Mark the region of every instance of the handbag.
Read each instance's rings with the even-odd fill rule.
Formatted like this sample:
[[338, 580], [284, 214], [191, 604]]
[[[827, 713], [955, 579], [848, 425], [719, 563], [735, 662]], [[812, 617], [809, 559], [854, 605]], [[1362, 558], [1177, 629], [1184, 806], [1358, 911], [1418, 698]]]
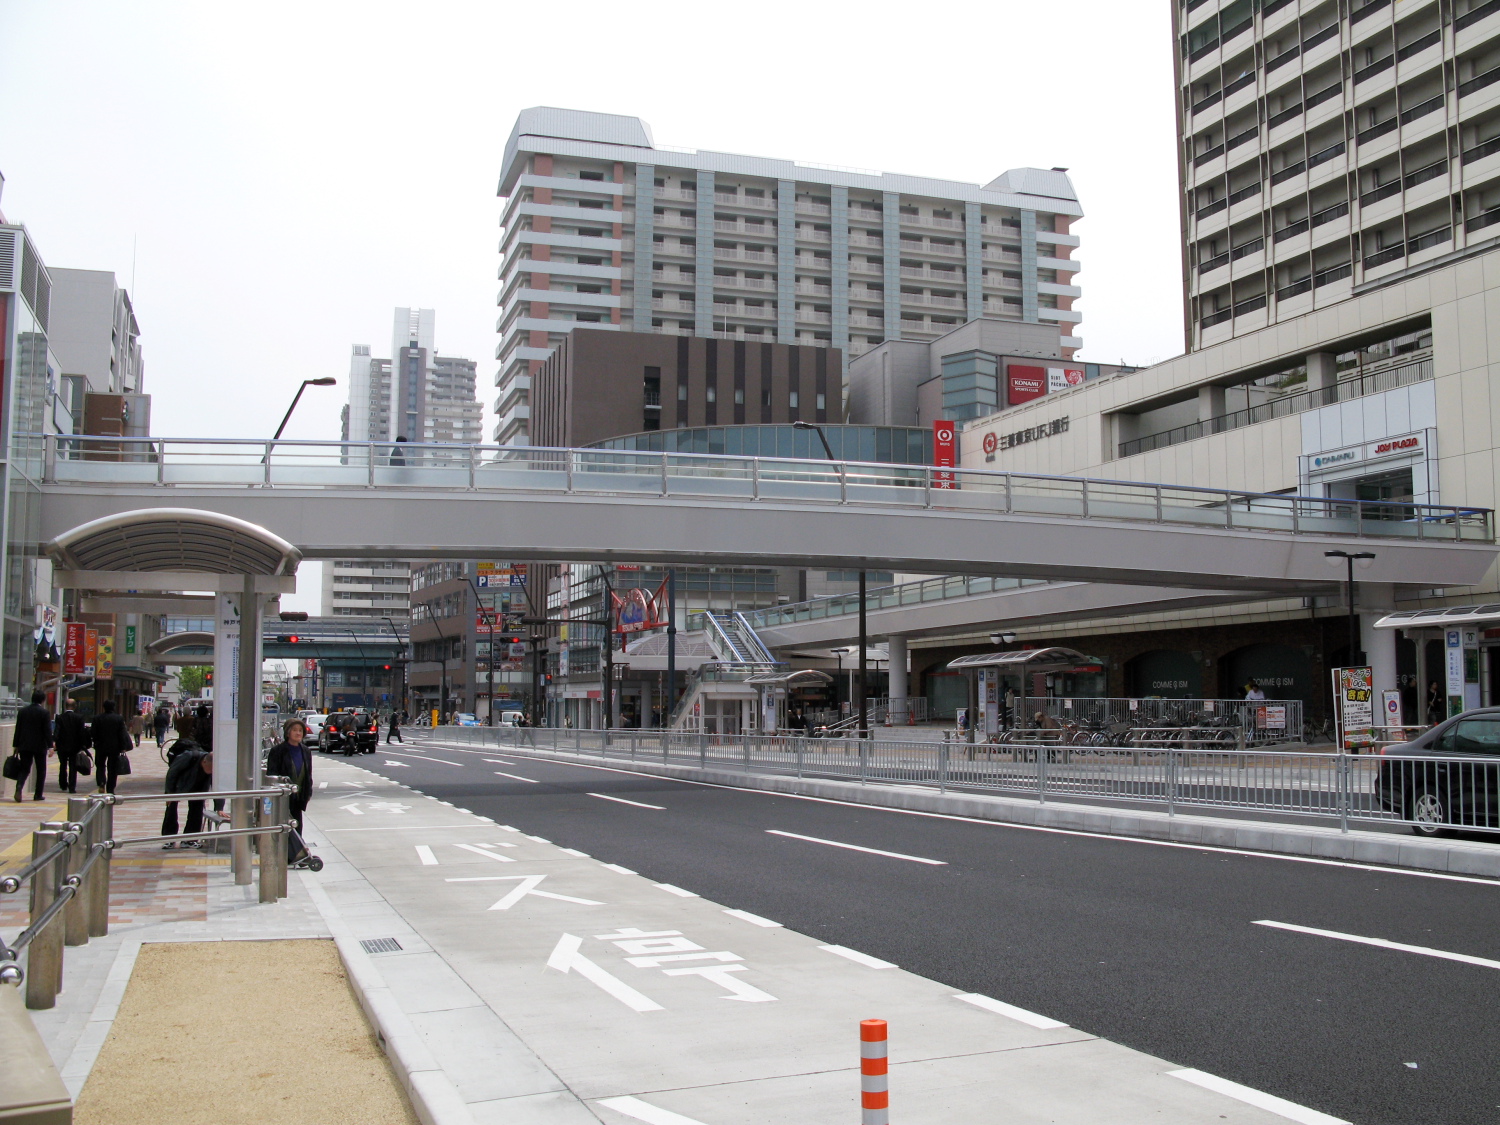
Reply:
[[122, 752], [115, 755], [115, 761], [114, 772], [116, 776], [125, 776], [131, 774], [132, 770], [128, 754]]
[[78, 750], [74, 756], [74, 768], [77, 775], [82, 776], [87, 776], [92, 772], [93, 764], [91, 757], [86, 750]]
[[4, 760], [3, 766], [0, 766], [0, 772], [6, 780], [19, 781], [24, 777], [23, 763], [18, 753], [14, 751]]

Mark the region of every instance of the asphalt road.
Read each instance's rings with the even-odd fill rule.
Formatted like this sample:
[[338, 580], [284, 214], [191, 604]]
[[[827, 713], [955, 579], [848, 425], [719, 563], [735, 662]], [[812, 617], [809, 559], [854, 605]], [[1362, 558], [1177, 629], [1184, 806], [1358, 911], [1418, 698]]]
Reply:
[[[1110, 1039], [1364, 1125], [1493, 1125], [1500, 1110], [1500, 884], [1029, 829], [704, 786], [487, 750], [415, 742], [354, 761], [438, 798], [822, 939], [857, 949], [958, 989], [986, 994]], [[1266, 920], [1492, 960], [1485, 966], [1257, 924]], [[790, 833], [913, 857], [897, 858], [774, 834]]]

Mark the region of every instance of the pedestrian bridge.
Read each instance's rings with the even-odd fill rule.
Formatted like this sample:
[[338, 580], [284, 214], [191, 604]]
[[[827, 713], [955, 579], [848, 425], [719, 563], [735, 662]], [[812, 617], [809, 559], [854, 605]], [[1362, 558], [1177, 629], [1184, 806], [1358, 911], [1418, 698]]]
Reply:
[[1337, 588], [1342, 573], [1327, 566], [1324, 550], [1354, 547], [1376, 554], [1360, 581], [1445, 587], [1475, 584], [1492, 565], [1496, 553], [1492, 512], [1473, 508], [1335, 500], [1109, 480], [917, 466], [610, 450], [222, 439], [49, 437], [18, 437], [12, 461], [41, 491], [39, 539], [46, 541], [96, 518], [153, 507], [206, 509], [257, 523], [299, 547], [304, 557], [474, 558], [874, 569], [1216, 590], [1311, 593]]

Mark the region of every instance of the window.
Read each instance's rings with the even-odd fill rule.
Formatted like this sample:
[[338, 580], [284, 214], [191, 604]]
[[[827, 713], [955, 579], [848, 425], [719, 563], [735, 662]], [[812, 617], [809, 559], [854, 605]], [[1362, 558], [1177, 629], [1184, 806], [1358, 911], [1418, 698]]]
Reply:
[[706, 388], [706, 402], [711, 403], [715, 403], [717, 399], [717, 392], [716, 387], [712, 385], [708, 385]]
[[580, 171], [579, 176], [580, 180], [603, 181], [605, 177], [602, 172], [594, 171]]
[[793, 409], [797, 408], [799, 404], [799, 393], [796, 391], [789, 391], [789, 407]]
[[737, 405], [743, 405], [745, 401], [745, 396], [744, 389], [736, 387], [734, 391], [734, 403]]
[[1482, 719], [1471, 719], [1458, 722], [1443, 735], [1439, 742], [1439, 751], [1446, 753], [1467, 753], [1489, 755], [1500, 755], [1500, 721]]
[[688, 386], [685, 384], [679, 384], [678, 389], [678, 402], [686, 402], [688, 398]]
[[817, 393], [815, 401], [815, 410], [822, 411], [826, 409], [826, 395], [822, 393]]

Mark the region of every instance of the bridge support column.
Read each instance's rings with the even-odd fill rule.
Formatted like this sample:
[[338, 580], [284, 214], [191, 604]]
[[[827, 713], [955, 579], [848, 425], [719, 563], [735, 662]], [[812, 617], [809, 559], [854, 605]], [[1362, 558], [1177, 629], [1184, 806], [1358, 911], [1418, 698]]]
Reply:
[[888, 669], [889, 720], [892, 726], [906, 726], [908, 719], [908, 666], [907, 639], [906, 635], [891, 635], [886, 638], [889, 656]]

